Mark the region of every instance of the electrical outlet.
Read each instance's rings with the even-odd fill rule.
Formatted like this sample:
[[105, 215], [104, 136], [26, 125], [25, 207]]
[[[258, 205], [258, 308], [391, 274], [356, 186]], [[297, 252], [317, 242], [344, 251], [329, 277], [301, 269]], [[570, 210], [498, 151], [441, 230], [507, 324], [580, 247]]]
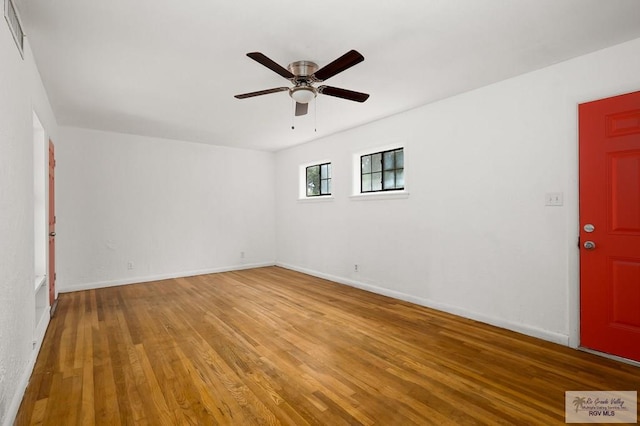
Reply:
[[134, 268], [134, 263], [131, 261], [130, 260], [127, 264], [127, 269], [129, 270], [133, 270]]
[[240, 253], [240, 258], [244, 259], [245, 257], [245, 253], [246, 252], [242, 251]]
[[358, 272], [359, 270], [359, 266], [360, 265], [356, 264], [354, 266], [354, 272]]

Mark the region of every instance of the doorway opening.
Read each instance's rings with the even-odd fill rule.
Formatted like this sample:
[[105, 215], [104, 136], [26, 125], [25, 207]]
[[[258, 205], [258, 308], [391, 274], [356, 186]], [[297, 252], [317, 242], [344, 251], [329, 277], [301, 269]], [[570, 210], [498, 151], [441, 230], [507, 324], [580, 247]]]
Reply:
[[34, 205], [34, 250], [35, 304], [35, 328], [38, 329], [41, 322], [47, 316], [49, 304], [48, 298], [47, 277], [47, 214], [46, 191], [47, 180], [46, 175], [48, 168], [47, 141], [44, 129], [36, 113], [33, 111], [33, 144], [34, 178], [33, 183]]

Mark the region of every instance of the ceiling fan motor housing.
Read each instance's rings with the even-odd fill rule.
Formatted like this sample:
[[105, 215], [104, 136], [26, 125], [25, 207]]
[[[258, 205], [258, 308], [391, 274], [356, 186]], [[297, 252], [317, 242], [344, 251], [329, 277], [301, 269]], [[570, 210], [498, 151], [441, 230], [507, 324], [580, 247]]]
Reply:
[[288, 66], [289, 71], [297, 77], [307, 77], [313, 75], [319, 68], [317, 64], [310, 61], [302, 61], [298, 61], [290, 63]]
[[312, 61], [295, 61], [288, 65], [288, 68], [295, 77], [291, 79], [295, 86], [289, 90], [289, 94], [296, 102], [306, 104], [315, 98], [317, 94], [316, 89], [312, 86], [313, 80], [312, 76], [319, 68], [317, 64]]

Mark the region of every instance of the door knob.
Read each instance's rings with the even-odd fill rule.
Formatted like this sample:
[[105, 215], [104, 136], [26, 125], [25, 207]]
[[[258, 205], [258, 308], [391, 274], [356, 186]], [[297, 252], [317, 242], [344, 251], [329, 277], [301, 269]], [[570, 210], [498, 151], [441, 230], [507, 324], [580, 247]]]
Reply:
[[51, 237], [55, 237], [56, 236], [56, 232], [50, 232], [49, 236]]
[[590, 250], [591, 250], [595, 249], [596, 245], [593, 241], [585, 241], [583, 245], [585, 249]]

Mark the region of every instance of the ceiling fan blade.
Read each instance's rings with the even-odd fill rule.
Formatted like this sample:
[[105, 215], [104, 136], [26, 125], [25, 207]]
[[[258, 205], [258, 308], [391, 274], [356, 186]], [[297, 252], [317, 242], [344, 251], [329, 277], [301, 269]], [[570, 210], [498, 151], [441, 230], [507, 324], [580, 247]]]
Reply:
[[264, 90], [253, 92], [236, 95], [234, 97], [238, 99], [243, 99], [257, 96], [269, 94], [289, 90], [289, 88], [285, 87], [278, 87], [280, 88], [276, 88]]
[[299, 116], [306, 115], [308, 111], [308, 103], [298, 103], [297, 101], [295, 111], [295, 116]]
[[322, 81], [326, 80], [335, 75], [363, 61], [364, 57], [358, 52], [354, 50], [351, 50], [339, 58], [314, 73], [314, 76], [317, 80]]
[[369, 94], [328, 86], [323, 85], [317, 88], [318, 92], [322, 94], [340, 98], [358, 102], [364, 102], [369, 98]]
[[259, 52], [251, 52], [246, 54], [247, 56], [280, 75], [286, 79], [290, 79], [295, 77], [293, 73], [278, 64], [263, 54]]

